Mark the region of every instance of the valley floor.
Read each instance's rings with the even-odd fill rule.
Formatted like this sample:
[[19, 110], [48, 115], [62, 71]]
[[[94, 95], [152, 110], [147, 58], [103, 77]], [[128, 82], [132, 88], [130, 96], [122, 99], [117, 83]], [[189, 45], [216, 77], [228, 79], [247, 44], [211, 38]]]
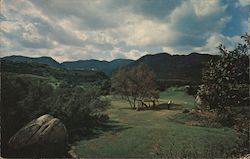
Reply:
[[[233, 130], [228, 128], [216, 128], [197, 126], [193, 126], [184, 122], [177, 122], [177, 117], [184, 114], [183, 109], [185, 108], [190, 110], [195, 107], [195, 102], [193, 97], [186, 94], [183, 88], [170, 88], [161, 93], [160, 104], [162, 105], [161, 109], [140, 111], [132, 110], [127, 102], [118, 98], [112, 97], [106, 97], [111, 99], [112, 105], [107, 111], [111, 120], [105, 127], [98, 130], [100, 134], [96, 136], [76, 142], [72, 148], [78, 157], [89, 157], [93, 158], [114, 157], [118, 158], [131, 157], [162, 157], [166, 158], [181, 157], [224, 157], [223, 155], [231, 151], [235, 143], [236, 138]], [[163, 104], [172, 99], [174, 106], [171, 110], [166, 109]]]

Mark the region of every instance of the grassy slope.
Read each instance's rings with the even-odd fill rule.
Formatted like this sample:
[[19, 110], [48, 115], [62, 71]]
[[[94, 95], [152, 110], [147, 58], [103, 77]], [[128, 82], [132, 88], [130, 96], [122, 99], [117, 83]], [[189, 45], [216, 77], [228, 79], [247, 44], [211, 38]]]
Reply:
[[183, 124], [172, 122], [171, 118], [178, 114], [182, 113], [182, 110], [177, 108], [190, 108], [194, 107], [194, 101], [193, 97], [189, 96], [182, 90], [171, 88], [161, 94], [160, 104], [172, 99], [176, 106], [173, 110], [162, 109], [160, 110], [154, 110], [140, 111], [130, 110], [127, 102], [111, 97], [112, 101], [112, 106], [107, 112], [111, 118], [110, 129], [106, 130], [98, 137], [82, 140], [76, 143], [74, 147], [76, 154], [80, 157], [163, 157], [169, 155], [183, 157], [187, 155], [195, 157], [206, 157], [211, 156], [222, 157], [221, 150], [225, 151], [233, 146], [235, 138], [234, 133], [231, 129], [223, 128], [218, 129], [216, 128], [210, 128], [194, 126], [190, 126]]

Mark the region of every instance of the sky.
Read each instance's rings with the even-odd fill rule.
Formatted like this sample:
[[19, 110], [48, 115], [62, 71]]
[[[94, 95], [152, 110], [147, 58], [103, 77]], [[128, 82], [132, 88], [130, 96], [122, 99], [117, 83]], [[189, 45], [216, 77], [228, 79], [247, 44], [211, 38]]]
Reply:
[[19, 55], [35, 57], [45, 56], [49, 56], [60, 62], [65, 61], [83, 60], [88, 59], [111, 60], [119, 58], [136, 59], [147, 54], [153, 54], [161, 52], [166, 52], [170, 54], [187, 54], [194, 52], [213, 54], [218, 54], [217, 46], [221, 43], [230, 49], [236, 46], [241, 41], [240, 36], [247, 32], [249, 25], [248, 20], [250, 4], [250, 0], [29, 0], [0, 0], [1, 5], [0, 24], [0, 53], [1, 57], [11, 55]]

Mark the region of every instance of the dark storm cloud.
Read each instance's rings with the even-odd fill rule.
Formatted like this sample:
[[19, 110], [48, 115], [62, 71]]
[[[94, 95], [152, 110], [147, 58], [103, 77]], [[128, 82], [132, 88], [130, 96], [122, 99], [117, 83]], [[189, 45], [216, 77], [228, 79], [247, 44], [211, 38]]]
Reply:
[[136, 12], [141, 14], [147, 16], [161, 20], [169, 16], [173, 10], [181, 4], [182, 0], [156, 0], [158, 1], [152, 0], [135, 0], [133, 7]]

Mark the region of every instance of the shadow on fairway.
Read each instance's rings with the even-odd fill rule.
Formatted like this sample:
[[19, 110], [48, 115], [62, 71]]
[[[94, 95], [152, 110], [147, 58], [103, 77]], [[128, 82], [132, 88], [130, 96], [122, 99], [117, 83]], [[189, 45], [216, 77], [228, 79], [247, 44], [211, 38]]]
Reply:
[[172, 103], [172, 104], [163, 103], [158, 105], [157, 105], [152, 109], [150, 110], [180, 110], [181, 109], [181, 105], [179, 104]]
[[117, 121], [111, 120], [109, 120], [105, 123], [101, 123], [96, 126], [95, 127], [90, 129], [80, 130], [80, 131], [75, 133], [73, 141], [70, 142], [72, 143], [76, 141], [83, 140], [88, 140], [100, 137], [103, 134], [107, 132], [109, 132], [113, 134], [115, 134], [128, 129], [132, 127], [125, 125]]
[[[168, 103], [162, 103], [155, 106], [156, 107], [151, 106], [147, 107], [142, 107], [138, 110], [140, 111], [153, 110], [153, 111], [168, 110], [180, 110], [182, 109], [182, 105], [179, 104], [175, 104], [173, 103], [169, 105]], [[124, 108], [120, 108], [118, 109], [127, 110], [136, 110], [136, 108], [126, 107], [122, 107]]]

